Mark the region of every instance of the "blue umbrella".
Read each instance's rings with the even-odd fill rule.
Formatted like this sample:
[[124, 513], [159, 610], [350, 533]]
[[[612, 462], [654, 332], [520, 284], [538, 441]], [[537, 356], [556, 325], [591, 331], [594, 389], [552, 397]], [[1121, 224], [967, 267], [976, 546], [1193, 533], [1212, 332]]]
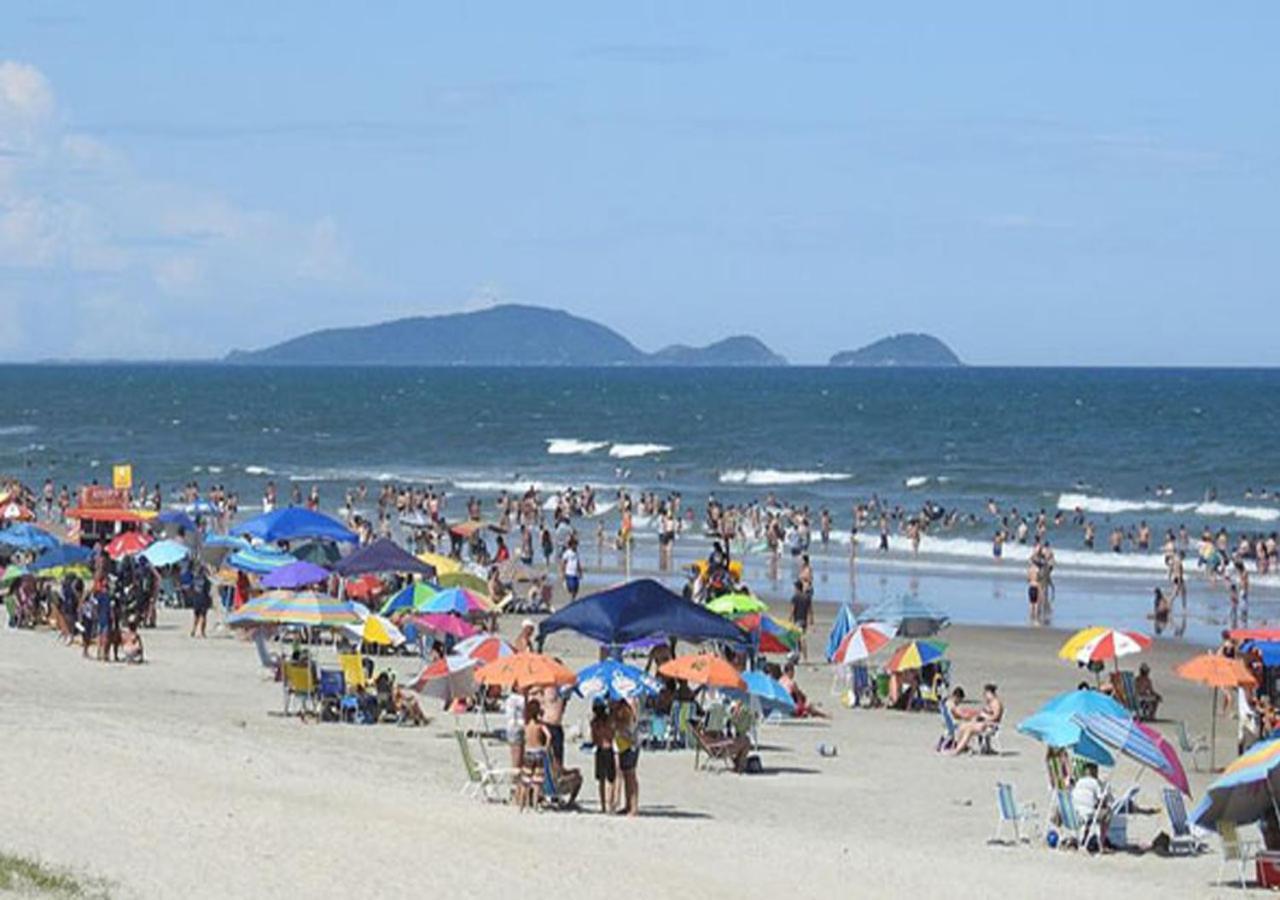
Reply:
[[63, 544], [47, 550], [35, 559], [30, 566], [31, 571], [40, 571], [74, 565], [86, 565], [93, 554], [88, 549], [75, 545]]
[[194, 531], [196, 528], [196, 523], [185, 513], [181, 511], [171, 510], [159, 513], [156, 518], [157, 522], [167, 525], [172, 525], [188, 531]]
[[298, 540], [312, 538], [322, 538], [347, 543], [358, 543], [358, 537], [338, 521], [326, 515], [299, 507], [287, 507], [246, 520], [236, 527], [236, 531], [269, 542]]
[[1191, 813], [1190, 820], [1201, 827], [1216, 829], [1218, 823], [1223, 821], [1239, 824], [1246, 824], [1258, 821], [1272, 811], [1280, 809], [1275, 798], [1280, 792], [1280, 738], [1274, 738], [1253, 746], [1209, 786], [1200, 802]]
[[748, 671], [741, 674], [749, 695], [760, 700], [762, 706], [782, 708], [791, 714], [795, 712], [795, 703], [789, 691], [777, 680], [760, 671]]
[[660, 683], [655, 679], [638, 668], [610, 659], [595, 664], [578, 671], [577, 693], [585, 697], [606, 695], [611, 699], [630, 699], [636, 697], [656, 694], [660, 689]]
[[246, 550], [252, 548], [250, 542], [240, 536], [217, 534], [210, 534], [203, 537], [203, 545], [206, 547], [225, 547], [234, 550]]
[[851, 607], [847, 604], [842, 604], [835, 617], [829, 636], [825, 657], [829, 662], [834, 658], [836, 651], [843, 640], [856, 624], [856, 618]]
[[309, 562], [301, 561], [294, 561], [277, 568], [261, 578], [261, 585], [265, 588], [274, 588], [295, 589], [311, 585], [319, 584], [327, 580], [330, 574], [327, 569]]
[[189, 554], [189, 550], [185, 545], [173, 540], [162, 540], [154, 543], [145, 549], [141, 555], [154, 567], [161, 567], [175, 564], [186, 558]]
[[41, 551], [57, 547], [60, 543], [57, 538], [42, 529], [28, 523], [16, 523], [0, 531], [0, 543], [20, 550]]
[[1079, 713], [1098, 713], [1129, 717], [1128, 711], [1113, 699], [1097, 691], [1077, 690], [1060, 694], [1044, 704], [1032, 715], [1018, 724], [1017, 730], [1053, 747], [1067, 748], [1080, 755], [1104, 765], [1114, 765], [1114, 758], [1099, 742], [1085, 732], [1073, 717]]

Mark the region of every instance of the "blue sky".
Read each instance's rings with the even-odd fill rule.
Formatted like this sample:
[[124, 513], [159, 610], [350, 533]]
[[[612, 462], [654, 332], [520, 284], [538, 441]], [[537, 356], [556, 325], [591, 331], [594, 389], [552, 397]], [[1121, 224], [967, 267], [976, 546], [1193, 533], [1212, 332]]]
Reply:
[[1195, 3], [913, 4], [909, 12], [863, 4], [30, 3], [7, 2], [0, 50], [0, 358], [218, 355], [233, 347], [257, 347], [311, 328], [514, 301], [555, 306], [605, 322], [646, 348], [754, 332], [796, 362], [815, 362], [893, 331], [928, 330], [948, 340], [969, 362], [993, 364], [1275, 365], [1280, 313], [1280, 5], [1242, 2], [1227, 12]]

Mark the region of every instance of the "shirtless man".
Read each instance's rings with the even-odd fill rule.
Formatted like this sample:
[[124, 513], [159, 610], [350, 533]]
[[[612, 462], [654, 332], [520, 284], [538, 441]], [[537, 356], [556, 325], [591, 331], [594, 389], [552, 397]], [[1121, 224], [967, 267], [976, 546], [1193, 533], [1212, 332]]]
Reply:
[[946, 751], [950, 755], [957, 755], [965, 750], [972, 739], [982, 734], [995, 730], [1002, 720], [1004, 709], [1002, 700], [998, 697], [997, 685], [989, 683], [984, 686], [984, 704], [982, 710], [973, 718], [960, 724], [957, 728], [953, 747]]

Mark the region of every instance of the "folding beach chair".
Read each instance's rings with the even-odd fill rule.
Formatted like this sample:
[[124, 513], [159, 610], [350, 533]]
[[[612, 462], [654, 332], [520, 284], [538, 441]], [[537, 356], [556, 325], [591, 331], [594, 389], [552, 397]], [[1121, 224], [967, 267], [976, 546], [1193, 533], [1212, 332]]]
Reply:
[[1193, 738], [1187, 731], [1185, 721], [1179, 720], [1177, 724], [1177, 735], [1179, 748], [1182, 753], [1191, 757], [1195, 771], [1201, 771], [1199, 760], [1200, 755], [1208, 755], [1209, 747], [1207, 738], [1202, 735], [1198, 735]]
[[1106, 831], [1106, 841], [1109, 846], [1121, 849], [1129, 847], [1127, 827], [1129, 813], [1132, 809], [1140, 787], [1135, 783], [1122, 795], [1110, 804], [1110, 815]]
[[358, 688], [367, 686], [367, 680], [361, 655], [357, 653], [338, 654], [339, 661], [348, 691], [354, 691]]
[[503, 799], [500, 794], [500, 780], [496, 772], [477, 763], [472, 754], [468, 739], [464, 731], [457, 729], [455, 735], [467, 776], [459, 792], [465, 796], [471, 796], [484, 799], [490, 802], [498, 802]]
[[955, 746], [956, 730], [956, 724], [947, 705], [945, 703], [938, 705], [943, 725], [943, 733], [939, 738], [935, 749], [938, 753], [950, 750]]
[[1033, 801], [1022, 804], [1017, 803], [1012, 785], [1002, 782], [997, 782], [996, 787], [998, 820], [995, 831], [988, 843], [1007, 843], [1002, 838], [1002, 833], [1006, 824], [1011, 825], [1014, 835], [1014, 843], [1018, 844], [1031, 838], [1023, 836], [1022, 828], [1025, 823], [1038, 837], [1040, 830], [1039, 822], [1036, 813], [1036, 806]]
[[315, 711], [315, 703], [318, 692], [315, 674], [309, 662], [285, 662], [283, 666], [284, 682], [284, 713], [289, 716], [293, 699], [297, 698], [300, 703], [300, 711], [302, 715]]
[[851, 678], [852, 684], [852, 693], [855, 707], [864, 703], [868, 706], [873, 705], [875, 693], [871, 683], [870, 673], [865, 665], [853, 665]]
[[1233, 863], [1237, 865], [1237, 876], [1241, 890], [1245, 890], [1248, 886], [1249, 863], [1254, 860], [1261, 849], [1261, 842], [1253, 840], [1245, 840], [1239, 837], [1236, 823], [1224, 819], [1216, 823], [1222, 846], [1222, 856], [1216, 882], [1220, 886], [1224, 884], [1223, 876], [1228, 866]]
[[341, 718], [341, 706], [345, 690], [345, 680], [341, 671], [334, 669], [321, 669], [319, 675], [319, 701], [322, 718], [331, 712], [335, 720]]
[[1191, 829], [1181, 793], [1176, 788], [1163, 788], [1162, 794], [1164, 805], [1169, 819], [1172, 832], [1170, 848], [1173, 852], [1184, 850], [1191, 854], [1197, 854], [1207, 849], [1205, 844], [1195, 836]]
[[710, 735], [695, 725], [690, 727], [695, 753], [694, 770], [703, 767], [702, 758], [705, 757], [707, 767], [713, 762], [719, 762], [726, 771], [734, 769], [734, 761], [732, 751], [736, 742], [734, 738]]
[[1000, 722], [989, 723], [983, 731], [976, 735], [974, 739], [977, 743], [979, 755], [999, 755], [1001, 751], [998, 741], [998, 737], [1000, 730]]
[[1063, 848], [1070, 842], [1077, 848], [1088, 848], [1091, 841], [1096, 839], [1100, 850], [1101, 844], [1101, 837], [1098, 833], [1095, 817], [1091, 816], [1086, 822], [1082, 822], [1074, 806], [1070, 790], [1055, 790], [1055, 804], [1062, 833], [1058, 847]]

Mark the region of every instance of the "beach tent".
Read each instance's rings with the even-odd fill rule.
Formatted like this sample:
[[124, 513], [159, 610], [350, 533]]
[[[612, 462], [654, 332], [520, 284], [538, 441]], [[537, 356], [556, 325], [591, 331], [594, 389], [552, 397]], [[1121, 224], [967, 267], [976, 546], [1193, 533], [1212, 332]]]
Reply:
[[270, 542], [322, 538], [345, 543], [355, 543], [359, 540], [356, 535], [336, 520], [326, 515], [299, 507], [286, 507], [248, 520], [235, 527], [235, 532]]
[[571, 630], [605, 644], [618, 647], [634, 640], [658, 633], [693, 642], [713, 640], [742, 645], [749, 642], [747, 633], [730, 621], [676, 594], [652, 579], [639, 579], [582, 598], [566, 606], [544, 620], [539, 629], [539, 642], [557, 631]]
[[886, 601], [876, 606], [865, 615], [864, 620], [876, 621], [895, 624], [898, 637], [911, 638], [932, 636], [951, 623], [948, 615], [928, 606], [919, 600], [904, 595], [894, 600]]
[[0, 531], [0, 543], [18, 550], [37, 551], [42, 551], [57, 547], [60, 543], [56, 537], [44, 530], [28, 523], [15, 523]]
[[436, 573], [435, 567], [423, 562], [387, 538], [381, 538], [371, 543], [359, 548], [335, 564], [334, 571], [345, 577], [362, 574], [396, 572], [394, 573], [418, 574], [428, 578], [434, 577]]

